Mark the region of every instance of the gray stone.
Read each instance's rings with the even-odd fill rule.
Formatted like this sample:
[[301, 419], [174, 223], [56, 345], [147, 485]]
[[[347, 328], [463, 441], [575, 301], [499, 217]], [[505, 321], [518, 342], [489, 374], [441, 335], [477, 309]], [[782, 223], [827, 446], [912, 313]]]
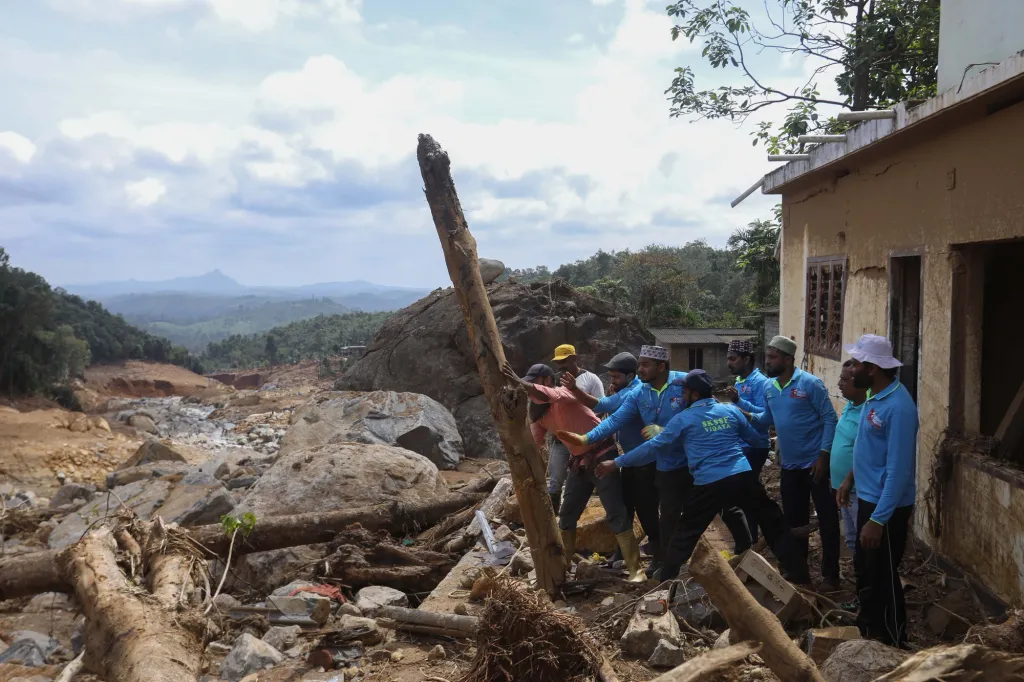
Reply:
[[893, 648], [872, 640], [855, 640], [838, 645], [821, 667], [821, 673], [827, 682], [870, 682], [896, 668], [908, 657], [910, 653]]
[[52, 508], [60, 507], [72, 503], [76, 500], [90, 501], [96, 492], [96, 486], [91, 484], [85, 484], [72, 482], [64, 484], [54, 495], [50, 500], [49, 505]]
[[269, 628], [262, 638], [263, 641], [279, 651], [285, 651], [293, 646], [297, 642], [301, 628], [295, 624], [291, 626], [274, 626]]
[[47, 656], [35, 641], [28, 639], [12, 640], [12, 644], [5, 649], [0, 655], [0, 664], [18, 664], [27, 667], [41, 667], [46, 665]]
[[657, 668], [673, 668], [678, 666], [686, 661], [686, 655], [683, 649], [666, 640], [662, 639], [658, 643], [648, 660], [648, 664], [652, 667]]
[[259, 476], [253, 475], [248, 475], [230, 479], [226, 482], [227, 488], [231, 490], [241, 489], [245, 489], [249, 488], [259, 480]]
[[29, 630], [19, 630], [11, 633], [9, 640], [12, 642], [28, 639], [35, 643], [44, 653], [48, 657], [59, 651], [62, 648], [58, 640], [45, 634]]
[[384, 606], [408, 607], [409, 603], [408, 597], [402, 592], [393, 588], [382, 586], [368, 586], [359, 590], [356, 595], [356, 605], [363, 614], [373, 616]]
[[383, 634], [378, 627], [375, 619], [345, 615], [340, 620], [337, 628], [339, 632], [339, 639], [346, 641], [358, 640], [367, 645], [373, 645], [383, 641]]
[[717, 630], [727, 625], [724, 619], [712, 603], [704, 588], [694, 581], [681, 581], [673, 602], [671, 608], [677, 619], [685, 621], [696, 627], [704, 627]]
[[422, 455], [442, 469], [455, 469], [464, 456], [462, 440], [456, 421], [444, 406], [425, 395], [384, 391], [376, 391], [368, 393], [345, 392], [325, 394], [299, 409], [292, 418], [292, 424], [282, 441], [281, 452], [286, 454], [296, 450], [336, 443], [347, 442], [398, 446]]
[[[337, 385], [340, 389], [361, 391], [396, 390], [425, 394], [448, 408], [456, 419], [467, 457], [505, 458], [494, 420], [485, 398], [461, 308], [452, 288], [435, 292], [390, 317], [376, 335], [366, 354], [344, 373]], [[614, 355], [625, 350], [637, 354], [641, 345], [651, 343], [651, 338], [635, 318], [617, 311], [614, 305], [580, 292], [561, 280], [530, 284], [496, 283], [487, 288], [505, 353], [521, 376], [532, 363], [549, 360], [554, 347], [564, 343], [575, 344], [581, 366], [595, 372]]]
[[221, 665], [221, 677], [232, 682], [238, 682], [248, 675], [279, 664], [284, 660], [284, 656], [278, 650], [248, 633], [244, 633], [236, 641], [232, 649]]
[[193, 466], [182, 462], [158, 462], [114, 471], [108, 474], [105, 481], [108, 490], [142, 480], [148, 480], [166, 476], [185, 475], [193, 470]]
[[731, 633], [730, 629], [727, 629], [722, 632], [713, 645], [712, 649], [722, 649], [727, 648], [733, 644], [730, 637]]
[[283, 453], [277, 461], [246, 494], [235, 510], [236, 515], [251, 511], [261, 518], [277, 515], [333, 511], [393, 502], [428, 503], [446, 496], [448, 490], [435, 465], [423, 456], [402, 448], [383, 445], [366, 445], [351, 443], [339, 443]]
[[137, 413], [128, 418], [128, 425], [139, 431], [155, 435], [159, 433], [156, 425], [150, 417]]
[[61, 593], [42, 593], [34, 596], [23, 610], [24, 613], [41, 613], [52, 610], [74, 611], [69, 595]]
[[304, 588], [312, 587], [316, 584], [311, 582], [302, 580], [296, 580], [287, 584], [272, 591], [271, 596], [291, 596], [293, 592], [300, 590]]
[[183, 526], [191, 526], [218, 523], [221, 517], [231, 511], [235, 505], [234, 497], [219, 483], [197, 485], [188, 483], [183, 479], [171, 492], [166, 501], [155, 513], [169, 523], [177, 523]]
[[[293, 579], [295, 575], [321, 559], [324, 552], [324, 545], [310, 545], [249, 554], [241, 557], [235, 570], [239, 577], [264, 593], [271, 591]], [[236, 515], [241, 514], [236, 506]]]
[[[124, 469], [159, 462], [187, 462], [186, 457], [170, 443], [148, 438], [135, 452], [132, 456], [117, 468]], [[140, 413], [136, 413], [137, 418]], [[129, 419], [129, 424], [133, 425]]]
[[339, 616], [348, 615], [358, 617], [362, 617], [362, 611], [354, 604], [350, 602], [347, 602], [340, 605], [337, 610], [337, 615]]
[[49, 535], [48, 544], [49, 549], [61, 549], [79, 540], [91, 524], [107, 516], [116, 514], [120, 506], [119, 500], [132, 510], [143, 520], [148, 520], [153, 514], [166, 500], [172, 486], [170, 482], [159, 480], [142, 480], [114, 488], [110, 494], [97, 495], [91, 502], [66, 516]]
[[505, 273], [505, 266], [503, 262], [495, 259], [479, 258], [478, 261], [480, 273], [484, 284], [487, 285], [495, 281]]
[[72, 625], [71, 639], [72, 651], [75, 656], [81, 653], [85, 645], [85, 629], [87, 621], [84, 615], [77, 616]]
[[[650, 658], [661, 639], [677, 646], [681, 641], [681, 632], [675, 616], [670, 610], [660, 614], [650, 614], [643, 611], [645, 602], [641, 601], [620, 640], [620, 647], [624, 653], [643, 658]], [[646, 600], [651, 601], [668, 598], [668, 590], [660, 590], [647, 595]]]
[[215, 607], [222, 612], [227, 612], [242, 605], [240, 601], [232, 595], [224, 593], [220, 593], [213, 600]]

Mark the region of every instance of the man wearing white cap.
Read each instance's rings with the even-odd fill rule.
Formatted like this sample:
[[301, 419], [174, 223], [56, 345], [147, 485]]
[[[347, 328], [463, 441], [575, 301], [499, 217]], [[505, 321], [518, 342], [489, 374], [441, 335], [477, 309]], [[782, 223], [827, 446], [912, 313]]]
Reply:
[[854, 477], [858, 499], [858, 525], [860, 529], [855, 557], [860, 608], [857, 623], [863, 637], [879, 640], [891, 646], [904, 647], [908, 639], [904, 595], [898, 570], [905, 548], [916, 495], [916, 479], [915, 475], [918, 420], [917, 408], [909, 393], [898, 380], [898, 372], [902, 363], [894, 357], [890, 342], [882, 336], [866, 334], [853, 345], [843, 346], [853, 359], [852, 374], [854, 385], [868, 390], [868, 398], [864, 405], [854, 446]]

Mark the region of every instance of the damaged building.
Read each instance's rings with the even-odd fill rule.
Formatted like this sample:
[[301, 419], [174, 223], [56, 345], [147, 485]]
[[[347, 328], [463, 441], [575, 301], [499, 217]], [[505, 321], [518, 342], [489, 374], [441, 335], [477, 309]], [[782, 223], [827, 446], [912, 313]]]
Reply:
[[887, 334], [904, 366], [900, 377], [918, 404], [920, 417], [915, 534], [922, 541], [970, 573], [1004, 601], [1019, 603], [1024, 597], [1024, 419], [1024, 366], [1016, 352], [1024, 331], [1016, 275], [1024, 256], [1024, 55], [1024, 3], [991, 1], [981, 2], [943, 2], [940, 39], [939, 95], [924, 102], [905, 102], [888, 111], [854, 112], [839, 117], [856, 123], [845, 135], [806, 138], [817, 144], [805, 154], [794, 155], [759, 183], [763, 192], [782, 197], [780, 332], [798, 341], [800, 366], [822, 378], [839, 406], [837, 381], [844, 358], [841, 348], [865, 333]]

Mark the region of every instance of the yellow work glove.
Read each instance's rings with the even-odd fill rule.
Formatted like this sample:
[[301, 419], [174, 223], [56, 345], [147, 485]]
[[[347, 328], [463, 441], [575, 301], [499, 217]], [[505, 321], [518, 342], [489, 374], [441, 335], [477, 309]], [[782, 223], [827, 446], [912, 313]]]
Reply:
[[556, 431], [555, 436], [564, 443], [571, 443], [579, 447], [583, 447], [589, 444], [588, 436], [565, 431]]
[[663, 431], [663, 427], [655, 424], [645, 426], [642, 430], [642, 434], [645, 440], [650, 440], [654, 438]]

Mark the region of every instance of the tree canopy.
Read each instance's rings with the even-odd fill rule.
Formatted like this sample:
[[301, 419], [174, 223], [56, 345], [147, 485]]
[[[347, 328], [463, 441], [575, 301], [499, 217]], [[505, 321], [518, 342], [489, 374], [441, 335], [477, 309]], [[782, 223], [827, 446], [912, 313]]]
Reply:
[[[683, 37], [702, 46], [701, 58], [715, 69], [722, 69], [724, 84], [708, 87], [698, 86], [692, 65], [678, 67], [668, 90], [671, 115], [713, 119], [724, 118], [740, 122], [776, 104], [789, 107], [782, 125], [762, 120], [753, 132], [755, 145], [763, 142], [771, 153], [799, 150], [798, 135], [841, 132], [846, 126], [832, 117], [822, 117], [817, 109], [821, 104], [854, 111], [890, 107], [901, 101], [926, 98], [936, 93], [940, 0], [764, 0], [764, 14], [753, 15], [746, 7], [752, 3], [733, 0], [682, 0], [668, 5], [667, 12], [677, 22], [672, 31], [672, 40]], [[801, 87], [790, 91], [771, 81], [751, 57], [768, 53], [812, 60], [818, 65]], [[834, 79], [839, 95], [836, 99], [821, 98], [817, 82], [827, 74]]]

